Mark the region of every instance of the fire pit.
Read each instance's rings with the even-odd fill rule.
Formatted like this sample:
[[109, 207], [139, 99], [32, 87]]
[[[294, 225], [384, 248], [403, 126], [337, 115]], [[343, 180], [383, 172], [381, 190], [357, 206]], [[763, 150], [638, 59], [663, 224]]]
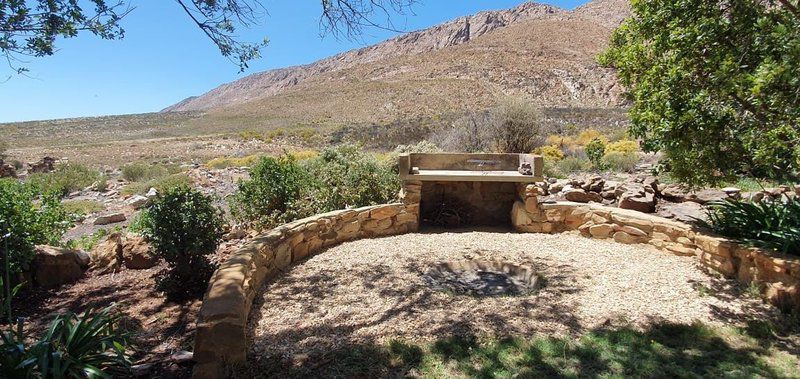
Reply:
[[457, 295], [484, 296], [525, 296], [535, 292], [543, 285], [543, 280], [532, 267], [523, 266], [497, 261], [485, 261], [466, 260], [439, 263], [422, 276], [428, 285], [437, 290]]

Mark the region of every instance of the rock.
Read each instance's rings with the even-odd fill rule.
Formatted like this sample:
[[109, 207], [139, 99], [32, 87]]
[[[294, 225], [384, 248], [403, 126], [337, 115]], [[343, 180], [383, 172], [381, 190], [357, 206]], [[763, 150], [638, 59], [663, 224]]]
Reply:
[[98, 216], [93, 222], [93, 225], [99, 226], [100, 225], [105, 225], [122, 222], [127, 219], [123, 212], [114, 212]]
[[5, 164], [1, 158], [0, 161], [0, 178], [4, 178], [8, 177], [15, 178], [17, 177], [16, 169], [11, 165], [6, 163]]
[[51, 157], [44, 157], [39, 161], [34, 163], [30, 163], [28, 173], [48, 173], [54, 170], [55, 159]]
[[657, 216], [672, 219], [687, 223], [695, 223], [698, 219], [705, 220], [707, 216], [705, 209], [703, 206], [695, 202], [674, 203], [666, 202], [661, 202], [658, 206]]
[[112, 233], [100, 241], [90, 252], [91, 260], [91, 265], [93, 269], [98, 270], [101, 274], [104, 273], [119, 271], [123, 262], [122, 251], [122, 237], [120, 233]]
[[599, 193], [602, 192], [605, 186], [605, 180], [599, 176], [594, 176], [582, 187], [587, 191]]
[[33, 263], [33, 276], [35, 283], [44, 288], [51, 288], [76, 281], [83, 276], [85, 264], [85, 257], [81, 255], [78, 251], [43, 245], [37, 245], [35, 249]]
[[800, 184], [794, 186], [795, 195], [799, 197], [800, 197]]
[[755, 203], [763, 201], [766, 195], [763, 191], [759, 191], [757, 192], [750, 192], [742, 193], [741, 195], [744, 200]]
[[595, 202], [600, 203], [604, 199], [598, 193], [594, 192], [587, 192], [578, 189], [574, 189], [569, 191], [564, 194], [565, 199], [568, 201], [583, 203]]
[[666, 199], [670, 201], [677, 202], [682, 202], [687, 201], [687, 199], [689, 192], [687, 188], [681, 185], [675, 184], [671, 184], [661, 189], [661, 196]]
[[552, 194], [556, 194], [562, 191], [564, 188], [568, 183], [567, 182], [562, 180], [559, 180], [554, 183], [552, 183], [549, 187], [549, 193]]
[[655, 210], [656, 200], [654, 194], [645, 192], [643, 187], [641, 190], [630, 190], [619, 196], [619, 208], [633, 210], [644, 213], [653, 213]]
[[179, 351], [170, 355], [169, 360], [174, 362], [177, 363], [182, 363], [190, 361], [194, 360], [193, 359], [193, 353], [188, 351]]
[[122, 244], [122, 257], [125, 267], [131, 269], [147, 269], [157, 265], [159, 258], [153, 251], [150, 245], [143, 236], [132, 234], [126, 235]]
[[741, 189], [734, 187], [726, 187], [721, 189], [721, 192], [722, 191], [730, 197], [737, 199], [741, 199]]
[[592, 237], [599, 238], [608, 238], [613, 231], [613, 227], [608, 224], [603, 224], [599, 225], [594, 225], [589, 228], [589, 232]]
[[641, 242], [640, 239], [635, 236], [634, 236], [622, 231], [617, 231], [619, 232], [614, 233], [613, 237], [614, 241], [619, 243], [626, 244], [636, 244]]
[[720, 201], [729, 198], [727, 194], [721, 190], [715, 189], [704, 189], [689, 195], [687, 199], [688, 201], [692, 201], [701, 204], [706, 204], [710, 202], [716, 201]]
[[657, 194], [659, 194], [659, 181], [657, 177], [653, 176], [648, 176], [644, 178], [643, 177], [642, 184], [645, 188], [646, 192], [651, 192]]
[[154, 188], [151, 187], [145, 196], [149, 199], [153, 200], [152, 199], [158, 196], [158, 191]]
[[132, 207], [135, 209], [139, 209], [147, 205], [148, 204], [150, 199], [144, 196], [139, 195], [135, 195], [128, 199], [126, 202], [127, 205]]

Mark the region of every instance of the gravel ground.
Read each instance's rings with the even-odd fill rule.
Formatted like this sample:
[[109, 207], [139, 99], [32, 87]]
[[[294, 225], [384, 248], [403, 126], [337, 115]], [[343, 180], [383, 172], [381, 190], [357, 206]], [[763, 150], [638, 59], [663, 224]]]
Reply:
[[[391, 339], [427, 341], [455, 334], [471, 334], [492, 336], [545, 334], [554, 335], [575, 335], [597, 327], [620, 325], [644, 327], [650, 323], [666, 321], [685, 323], [697, 321], [714, 324], [740, 324], [747, 318], [772, 317], [776, 311], [756, 300], [739, 295], [732, 283], [705, 273], [689, 258], [674, 256], [643, 245], [623, 245], [608, 241], [593, 240], [570, 234], [550, 235], [485, 232], [415, 234], [345, 243], [314, 257], [267, 284], [256, 299], [251, 316], [252, 353], [258, 356], [288, 356], [317, 352], [350, 344], [383, 343]], [[516, 297], [475, 297], [437, 292], [425, 284], [424, 275], [436, 262], [466, 259], [497, 260], [535, 267], [545, 279], [546, 286], [534, 295]]]

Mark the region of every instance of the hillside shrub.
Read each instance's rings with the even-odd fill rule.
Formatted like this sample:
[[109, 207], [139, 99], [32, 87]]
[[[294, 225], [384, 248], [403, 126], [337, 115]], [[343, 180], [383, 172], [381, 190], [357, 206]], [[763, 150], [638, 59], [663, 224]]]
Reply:
[[[8, 256], [10, 269], [10, 273], [14, 274], [28, 269], [34, 253], [34, 245], [39, 244], [58, 244], [63, 234], [69, 227], [69, 217], [62, 207], [58, 196], [52, 193], [41, 195], [32, 187], [14, 180], [2, 179], [0, 183], [0, 249], [4, 249], [4, 243], [8, 242], [9, 252], [4, 252], [3, 256]], [[4, 267], [5, 262], [0, 258], [0, 267]]]
[[0, 331], [0, 377], [9, 378], [84, 378], [129, 377], [132, 362], [128, 335], [118, 328], [119, 316], [112, 314], [110, 307], [97, 312], [90, 308], [81, 315], [70, 313], [57, 315], [40, 339], [30, 345], [21, 321], [13, 330]]
[[634, 172], [640, 161], [640, 156], [636, 153], [631, 153], [611, 152], [605, 154], [602, 159], [602, 164], [604, 168], [614, 172]]
[[250, 167], [258, 161], [260, 157], [257, 155], [249, 155], [244, 157], [222, 157], [214, 158], [207, 162], [206, 165], [211, 168], [218, 169], [222, 169], [232, 167]]
[[213, 206], [211, 198], [195, 190], [185, 186], [180, 186], [169, 190], [155, 200], [153, 204], [143, 212], [140, 220], [144, 235], [151, 243], [154, 249], [168, 264], [168, 271], [157, 276], [157, 288], [166, 293], [169, 298], [178, 301], [201, 297], [215, 268], [207, 256], [215, 251], [222, 237], [223, 231], [223, 219], [222, 212]]
[[358, 207], [389, 202], [395, 199], [400, 187], [399, 179], [396, 173], [396, 159], [383, 162], [354, 145], [343, 145], [338, 147], [325, 149], [317, 157], [300, 162], [287, 155], [278, 158], [265, 157], [251, 169], [250, 179], [239, 183], [237, 192], [229, 198], [232, 216], [237, 220], [264, 229], [311, 215], [351, 207]]
[[266, 228], [298, 218], [302, 215], [295, 206], [301, 197], [304, 189], [309, 187], [310, 175], [302, 170], [295, 159], [287, 154], [278, 158], [267, 156], [263, 157], [251, 168], [249, 180], [239, 182], [237, 191], [230, 199], [231, 213], [235, 219], [251, 223], [257, 227]]
[[479, 153], [491, 151], [491, 142], [489, 135], [491, 116], [488, 112], [483, 112], [479, 113], [470, 113], [454, 121], [451, 127], [442, 129], [435, 132], [428, 136], [429, 140], [444, 151], [451, 152]]
[[537, 154], [542, 155], [545, 161], [553, 163], [559, 162], [565, 158], [565, 154], [558, 145], [548, 145], [547, 146], [543, 146], [535, 150], [534, 153]]
[[612, 153], [612, 152], [628, 154], [629, 153], [635, 153], [639, 151], [639, 147], [638, 142], [631, 140], [618, 140], [620, 141], [610, 143], [606, 145], [606, 153]]
[[178, 173], [142, 182], [135, 182], [129, 184], [121, 190], [121, 194], [126, 195], [140, 194], [141, 195], [146, 194], [151, 188], [155, 188], [160, 194], [174, 188], [184, 186], [189, 186], [191, 182], [188, 176], [184, 173]]
[[4, 158], [6, 157], [6, 153], [9, 148], [9, 144], [5, 141], [4, 140], [0, 140], [0, 159]]
[[590, 143], [595, 140], [600, 140], [603, 144], [607, 144], [609, 142], [607, 137], [604, 136], [600, 131], [593, 129], [587, 129], [580, 132], [575, 140], [575, 144], [582, 146], [586, 146]]
[[82, 216], [102, 211], [106, 209], [105, 205], [99, 201], [93, 200], [70, 200], [62, 202], [62, 206], [65, 212], [72, 215], [77, 215]]
[[777, 251], [788, 254], [800, 255], [800, 199], [794, 198], [786, 201], [743, 202], [732, 200], [728, 200], [712, 203], [708, 213], [708, 225], [717, 233], [747, 245]]
[[39, 192], [44, 193], [54, 193], [60, 196], [64, 196], [72, 192], [79, 191], [93, 185], [97, 186], [106, 179], [99, 171], [91, 169], [83, 165], [74, 163], [64, 163], [56, 166], [54, 171], [47, 173], [37, 173], [31, 174], [26, 182], [33, 187]]
[[567, 175], [575, 173], [589, 171], [592, 167], [592, 163], [588, 159], [578, 158], [580, 157], [569, 156], [562, 160], [557, 163], [556, 166], [557, 170], [563, 175]]
[[517, 100], [506, 103], [493, 111], [489, 129], [489, 137], [493, 151], [499, 153], [527, 153], [543, 145], [550, 129], [543, 115], [539, 110], [524, 102]]
[[123, 166], [121, 170], [123, 175], [123, 178], [128, 181], [133, 182], [147, 181], [168, 176], [180, 172], [180, 168], [176, 165], [171, 165], [151, 164], [140, 162], [138, 162]]
[[600, 138], [596, 138], [591, 141], [585, 146], [585, 152], [588, 158], [595, 168], [599, 169], [603, 169], [604, 165], [603, 157], [604, 157], [606, 149], [606, 144]]

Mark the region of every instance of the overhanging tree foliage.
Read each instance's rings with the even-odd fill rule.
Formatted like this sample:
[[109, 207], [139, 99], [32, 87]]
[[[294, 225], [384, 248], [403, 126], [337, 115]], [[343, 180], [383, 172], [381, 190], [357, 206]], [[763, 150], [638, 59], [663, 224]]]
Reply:
[[800, 163], [800, 13], [794, 0], [632, 0], [633, 15], [613, 35], [610, 48], [599, 57], [602, 64], [615, 67], [633, 102], [631, 110], [632, 134], [643, 139], [645, 148], [665, 153], [665, 165], [675, 177], [691, 184], [714, 183], [741, 173], [783, 180], [797, 179]]
[[[25, 68], [19, 65], [24, 57], [40, 57], [55, 54], [55, 41], [59, 38], [73, 38], [82, 33], [91, 33], [101, 38], [110, 40], [123, 38], [125, 33], [120, 21], [134, 9], [126, 0], [0, 0], [0, 52], [17, 72], [25, 72]], [[267, 39], [253, 43], [241, 41], [236, 37], [236, 31], [240, 28], [250, 27], [261, 22], [266, 14], [266, 10], [259, 0], [173, 0], [219, 49], [221, 54], [239, 65], [240, 71], [245, 70], [251, 60], [259, 58], [261, 49], [268, 43]], [[357, 36], [364, 27], [392, 28], [390, 17], [392, 13], [404, 13], [417, 0], [320, 0], [322, 6], [321, 27], [324, 32]]]

